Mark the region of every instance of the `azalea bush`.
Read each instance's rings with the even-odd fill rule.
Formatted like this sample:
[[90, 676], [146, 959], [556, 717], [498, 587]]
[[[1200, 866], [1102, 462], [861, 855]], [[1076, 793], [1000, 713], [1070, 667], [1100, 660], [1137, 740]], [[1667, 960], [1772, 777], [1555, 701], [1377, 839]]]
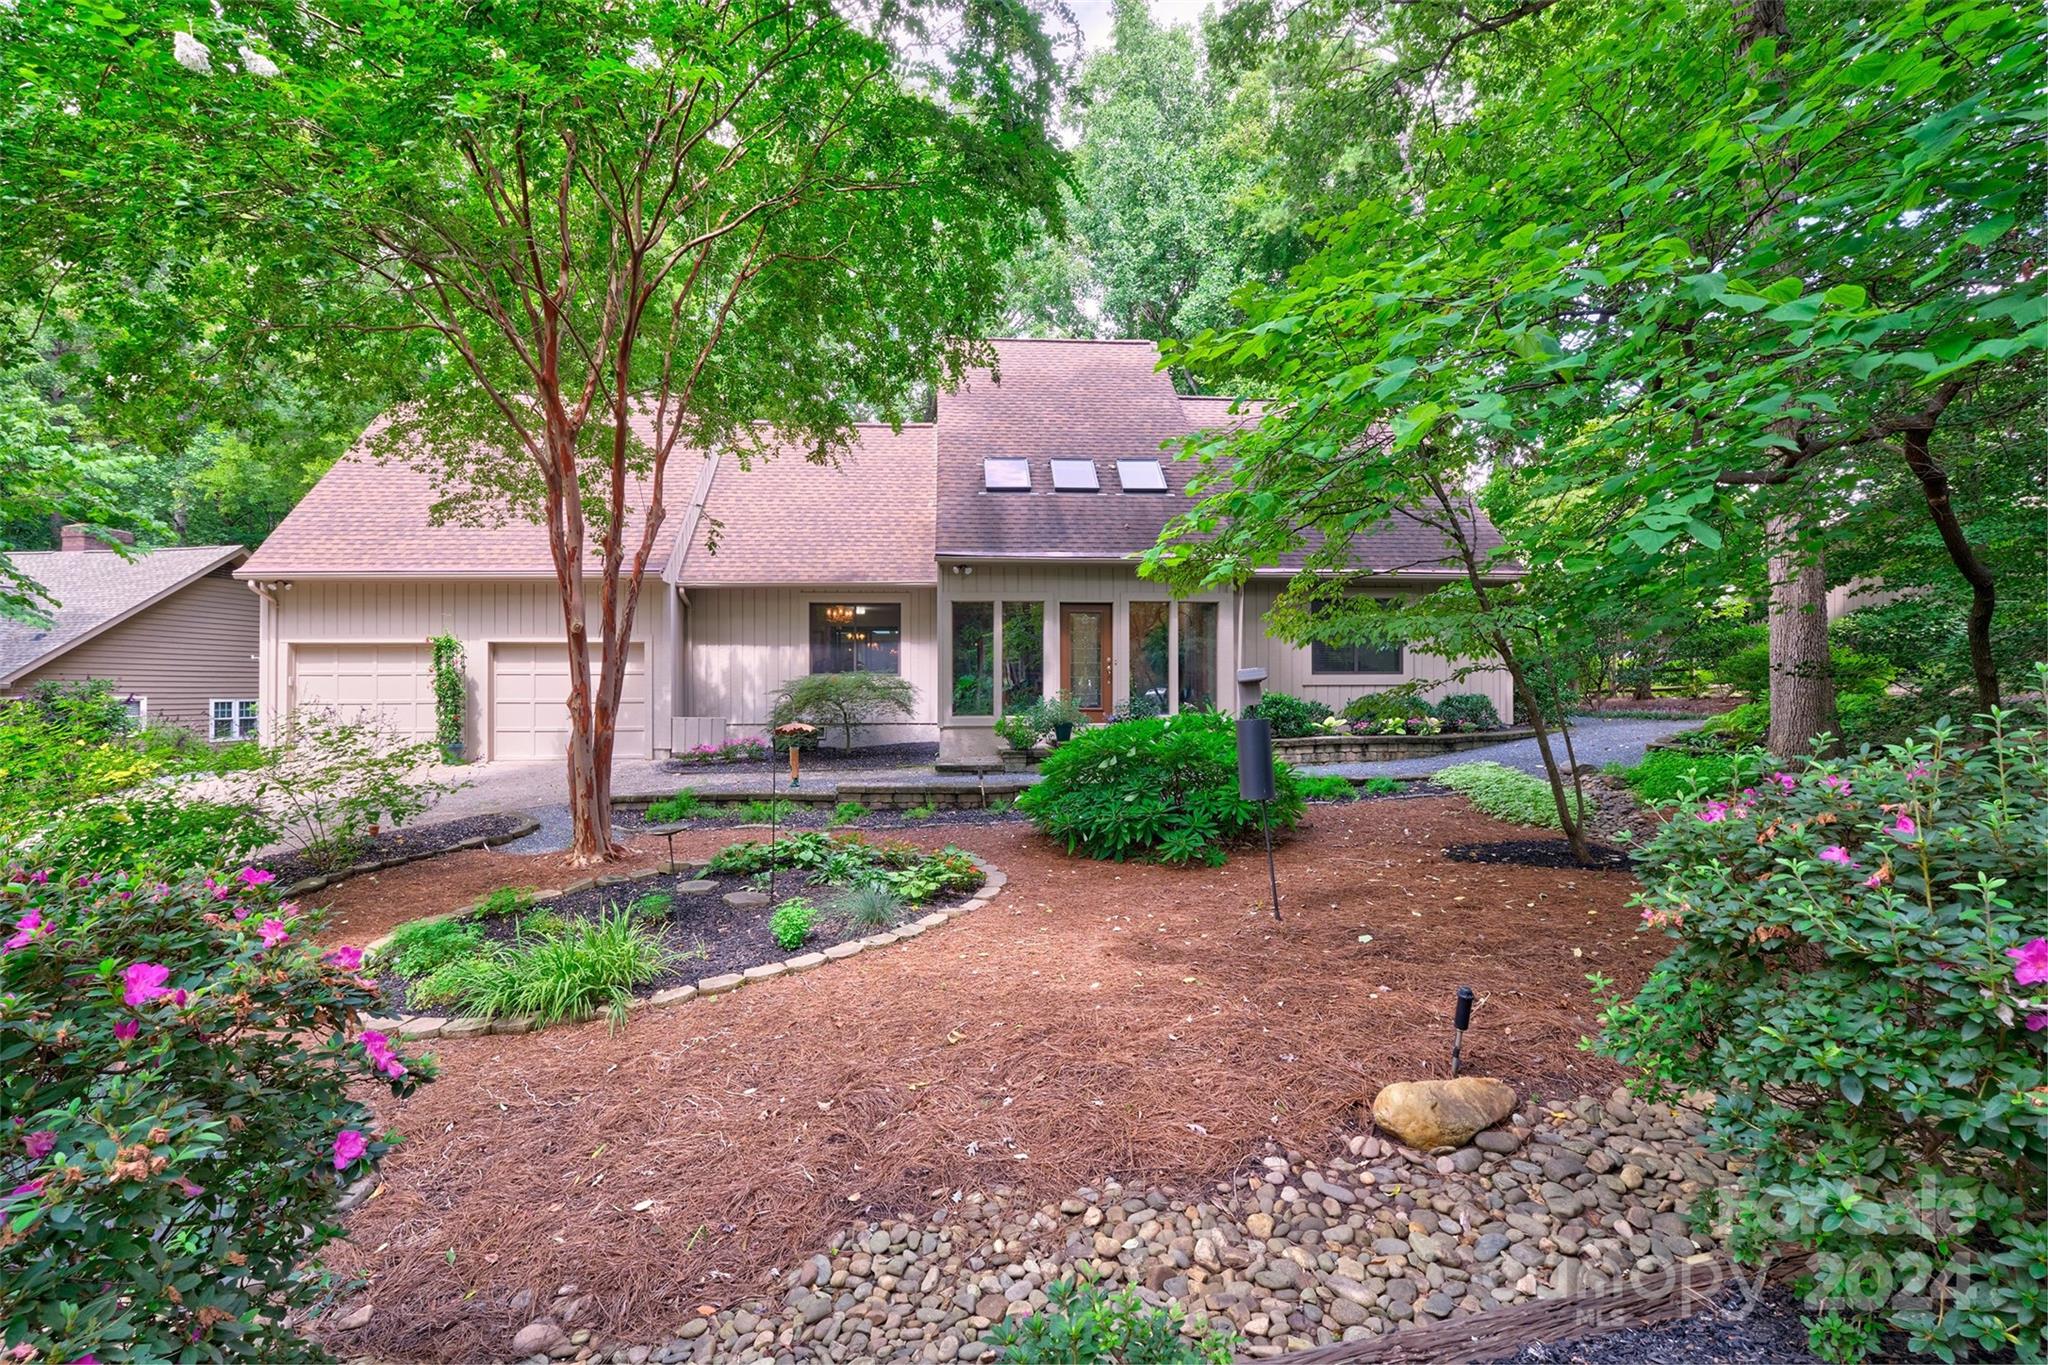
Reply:
[[0, 1329], [10, 1361], [300, 1359], [318, 1354], [287, 1325], [332, 1292], [316, 1261], [319, 1249], [339, 1233], [337, 1206], [348, 1185], [370, 1174], [395, 1142], [360, 1099], [362, 1081], [376, 1081], [400, 1096], [431, 1075], [431, 1064], [402, 1057], [390, 1039], [358, 1028], [358, 1016], [378, 1003], [355, 949], [315, 949], [316, 914], [274, 899], [269, 874], [252, 868], [230, 878], [62, 877], [15, 867], [0, 888], [0, 1146]]
[[[1730, 1208], [1738, 1249], [1761, 1254], [1788, 1240], [1813, 1252], [1814, 1297], [1830, 1323], [1865, 1320], [1909, 1333], [1913, 1347], [1949, 1359], [1990, 1350], [2037, 1360], [2048, 1347], [2048, 1198], [2041, 1179], [2048, 1155], [2048, 743], [2000, 715], [1985, 733], [1944, 722], [1886, 750], [1772, 770], [1743, 792], [1693, 801], [1639, 855], [1644, 922], [1674, 947], [1634, 997], [1618, 996], [1605, 981], [1601, 1051], [1638, 1070], [1637, 1088], [1654, 1099], [1712, 1091], [1711, 1139], [1739, 1157], [1746, 1177]], [[1854, 1338], [1832, 1326], [1829, 1342]]]
[[[1162, 862], [1222, 864], [1227, 843], [1260, 831], [1260, 803], [1243, 799], [1238, 793], [1235, 727], [1230, 718], [1217, 713], [1189, 711], [1170, 716], [1122, 721], [1081, 731], [1044, 761], [1041, 781], [1020, 794], [1016, 804], [1041, 830], [1073, 852], [1102, 859], [1156, 858]], [[1291, 828], [1302, 816], [1304, 800], [1293, 768], [1276, 759], [1270, 817], [1274, 828]]]

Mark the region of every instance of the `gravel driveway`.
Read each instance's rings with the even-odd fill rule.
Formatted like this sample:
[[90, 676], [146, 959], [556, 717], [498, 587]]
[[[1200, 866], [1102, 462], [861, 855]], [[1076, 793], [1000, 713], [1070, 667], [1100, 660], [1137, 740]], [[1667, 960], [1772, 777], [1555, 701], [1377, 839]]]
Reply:
[[[1572, 741], [1579, 763], [1592, 770], [1611, 762], [1632, 763], [1639, 760], [1651, 742], [1700, 726], [1704, 718], [1665, 720], [1583, 718], [1572, 723]], [[1532, 738], [1466, 750], [1454, 754], [1399, 760], [1302, 766], [1302, 771], [1314, 774], [1340, 774], [1351, 778], [1425, 776], [1453, 764], [1490, 760], [1536, 775], [1543, 772], [1539, 749]], [[1560, 760], [1564, 756], [1561, 742], [1554, 739], [1555, 751]]]

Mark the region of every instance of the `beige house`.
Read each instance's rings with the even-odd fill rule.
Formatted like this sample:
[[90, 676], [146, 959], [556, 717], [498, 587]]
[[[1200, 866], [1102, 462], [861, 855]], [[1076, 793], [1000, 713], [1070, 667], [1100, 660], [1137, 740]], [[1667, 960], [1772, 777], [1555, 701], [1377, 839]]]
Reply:
[[138, 723], [178, 726], [219, 742], [256, 737], [259, 719], [258, 602], [232, 572], [248, 555], [240, 546], [175, 547], [121, 555], [77, 526], [64, 528], [60, 551], [11, 553], [10, 562], [41, 586], [55, 604], [47, 624], [0, 620], [0, 696], [20, 696], [45, 682], [111, 681]]
[[[1489, 669], [1452, 684], [1453, 663], [1397, 648], [1293, 646], [1270, 639], [1260, 623], [1289, 572], [1184, 599], [1137, 575], [1133, 558], [1187, 502], [1188, 467], [1163, 450], [1196, 430], [1245, 419], [1227, 400], [1176, 395], [1151, 343], [1008, 339], [995, 343], [999, 364], [938, 399], [934, 422], [860, 429], [852, 451], [829, 467], [787, 450], [765, 458], [720, 451], [673, 462], [657, 556], [665, 567], [643, 594], [631, 651], [617, 753], [647, 758], [764, 733], [775, 687], [808, 673], [867, 669], [899, 673], [916, 684], [917, 713], [864, 734], [866, 743], [938, 741], [947, 758], [992, 754], [994, 720], [1007, 709], [1065, 689], [1095, 719], [1126, 708], [1237, 707], [1263, 685], [1339, 705], [1360, 694], [1420, 680], [1430, 692], [1480, 691], [1511, 711], [1505, 674]], [[433, 733], [427, 638], [447, 632], [463, 642], [470, 690], [469, 753], [490, 760], [554, 758], [564, 751], [567, 670], [558, 597], [544, 534], [538, 526], [432, 526], [434, 491], [421, 472], [357, 455], [342, 460], [239, 571], [262, 595], [261, 694], [266, 722], [302, 704], [373, 713], [420, 738]], [[1427, 590], [1453, 573], [1433, 532], [1397, 520], [1359, 548], [1391, 592]]]

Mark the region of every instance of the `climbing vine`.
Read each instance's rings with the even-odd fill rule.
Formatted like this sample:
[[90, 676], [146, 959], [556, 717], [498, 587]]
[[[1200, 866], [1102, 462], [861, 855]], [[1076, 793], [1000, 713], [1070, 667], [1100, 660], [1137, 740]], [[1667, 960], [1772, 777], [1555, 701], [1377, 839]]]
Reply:
[[465, 730], [466, 687], [463, 670], [464, 656], [461, 644], [454, 636], [444, 634], [431, 638], [433, 683], [436, 713], [436, 739], [444, 757], [452, 761], [459, 758]]

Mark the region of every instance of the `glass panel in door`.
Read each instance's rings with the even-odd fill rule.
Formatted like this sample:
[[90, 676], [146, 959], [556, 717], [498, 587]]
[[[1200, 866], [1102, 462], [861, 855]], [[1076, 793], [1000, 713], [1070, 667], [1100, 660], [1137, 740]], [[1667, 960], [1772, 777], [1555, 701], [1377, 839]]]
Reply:
[[1062, 611], [1062, 632], [1065, 687], [1072, 695], [1078, 708], [1091, 720], [1099, 722], [1105, 719], [1110, 688], [1111, 662], [1108, 651], [1110, 609], [1106, 606], [1065, 606]]

